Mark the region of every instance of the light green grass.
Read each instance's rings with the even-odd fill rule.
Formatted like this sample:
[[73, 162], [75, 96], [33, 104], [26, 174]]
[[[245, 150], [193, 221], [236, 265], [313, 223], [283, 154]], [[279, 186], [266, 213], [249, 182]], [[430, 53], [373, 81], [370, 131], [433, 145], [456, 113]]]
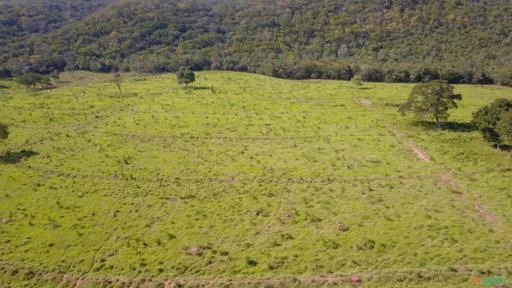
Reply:
[[[167, 278], [195, 286], [262, 287], [350, 286], [347, 277], [359, 274], [365, 287], [469, 287], [473, 275], [511, 276], [512, 236], [512, 165], [509, 153], [496, 151], [482, 140], [478, 131], [431, 130], [414, 124], [411, 117], [400, 117], [395, 106], [404, 101], [413, 85], [365, 83], [362, 90], [345, 81], [289, 81], [248, 74], [221, 72], [199, 73], [193, 89], [178, 87], [174, 75], [149, 76], [126, 75], [123, 100], [105, 75], [66, 74], [61, 80], [63, 88], [31, 93], [9, 81], [0, 83], [8, 88], [0, 89], [0, 119], [10, 125], [11, 137], [2, 148], [14, 150], [29, 149], [41, 154], [16, 164], [0, 165], [0, 287], [53, 287], [60, 283], [63, 287], [81, 276], [87, 276], [83, 287], [122, 287], [122, 280], [130, 285], [162, 287]], [[460, 123], [470, 122], [472, 112], [499, 97], [512, 98], [512, 89], [495, 86], [456, 86], [464, 98], [449, 120]], [[431, 162], [420, 161], [404, 141], [414, 142], [429, 155]], [[324, 274], [338, 279], [330, 284], [325, 280], [313, 281]], [[493, 217], [491, 222], [475, 208], [476, 203]], [[399, 129], [405, 138], [397, 138], [389, 129]], [[360, 104], [362, 99], [372, 102], [371, 108]]]

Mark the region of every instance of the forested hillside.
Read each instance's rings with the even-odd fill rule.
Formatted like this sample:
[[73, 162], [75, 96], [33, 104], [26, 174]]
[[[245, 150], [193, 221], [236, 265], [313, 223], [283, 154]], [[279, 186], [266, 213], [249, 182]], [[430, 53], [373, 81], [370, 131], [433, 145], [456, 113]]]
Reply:
[[0, 27], [2, 43], [0, 63], [5, 74], [18, 74], [27, 71], [47, 73], [54, 69], [81, 69], [106, 72], [113, 70], [148, 72], [176, 71], [180, 66], [189, 66], [196, 70], [215, 69], [253, 72], [288, 78], [316, 78], [349, 79], [358, 72], [365, 81], [409, 82], [441, 77], [455, 83], [491, 83], [512, 84], [512, 0], [506, 0], [437, 0], [433, 1], [413, 0], [376, 0], [360, 1], [338, 0], [187, 0], [51, 1], [0, 1]]

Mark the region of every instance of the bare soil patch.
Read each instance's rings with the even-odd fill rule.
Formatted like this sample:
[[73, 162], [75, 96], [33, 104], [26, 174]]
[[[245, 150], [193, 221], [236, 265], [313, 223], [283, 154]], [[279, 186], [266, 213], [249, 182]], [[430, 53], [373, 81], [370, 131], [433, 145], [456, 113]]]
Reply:
[[362, 98], [358, 100], [358, 104], [362, 105], [363, 106], [368, 108], [372, 107], [372, 103], [371, 100], [364, 98]]
[[404, 144], [410, 148], [414, 153], [417, 157], [419, 159], [423, 161], [429, 162], [431, 161], [429, 156], [428, 155], [418, 144], [411, 140], [405, 135], [397, 128], [393, 127], [394, 128], [389, 128], [389, 129], [394, 136]]

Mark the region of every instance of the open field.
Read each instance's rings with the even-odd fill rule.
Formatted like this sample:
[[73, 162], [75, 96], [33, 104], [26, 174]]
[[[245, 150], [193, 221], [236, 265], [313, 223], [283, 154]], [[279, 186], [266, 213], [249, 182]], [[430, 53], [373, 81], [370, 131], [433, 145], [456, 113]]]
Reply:
[[455, 89], [464, 96], [459, 109], [452, 111], [451, 123], [441, 132], [413, 124], [412, 117], [401, 117], [397, 111], [414, 84], [365, 83], [362, 89], [343, 81], [289, 81], [248, 74], [224, 72], [199, 72], [196, 83], [188, 89], [177, 86], [174, 75], [149, 76], [129, 75], [124, 82], [125, 97], [121, 97], [106, 75], [93, 75], [78, 72], [62, 76], [62, 87], [50, 91], [30, 92], [12, 82], [0, 82], [0, 120], [10, 125], [11, 137], [0, 149], [35, 151], [39, 154], [15, 164], [0, 164], [0, 287], [11, 287], [221, 287], [352, 287], [472, 287], [471, 278], [485, 276], [512, 276], [512, 160], [509, 152], [495, 151], [469, 123], [472, 111], [501, 97], [512, 98], [512, 89], [496, 86], [460, 85]]

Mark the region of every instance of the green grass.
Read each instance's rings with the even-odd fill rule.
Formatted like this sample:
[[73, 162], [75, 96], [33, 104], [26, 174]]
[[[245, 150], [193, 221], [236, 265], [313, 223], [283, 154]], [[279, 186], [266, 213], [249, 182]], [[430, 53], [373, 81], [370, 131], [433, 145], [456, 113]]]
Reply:
[[[2, 82], [0, 90], [0, 119], [10, 125], [11, 136], [1, 149], [18, 152], [23, 149], [40, 153], [14, 164], [0, 164], [0, 287], [67, 287], [83, 276], [82, 287], [163, 287], [167, 279], [190, 286], [271, 287], [350, 286], [353, 274], [362, 278], [362, 287], [468, 287], [475, 276], [512, 276], [512, 181], [511, 153], [496, 151], [468, 125], [473, 111], [499, 97], [512, 98], [512, 89], [496, 86], [457, 86], [456, 90], [464, 96], [459, 109], [453, 111], [450, 120], [466, 130], [446, 129], [440, 132], [414, 124], [413, 118], [399, 116], [397, 105], [404, 101], [413, 85], [365, 83], [362, 90], [345, 81], [289, 81], [248, 74], [221, 72], [199, 73], [192, 89], [177, 86], [174, 75], [126, 75], [123, 87], [126, 96], [122, 99], [107, 75], [80, 73], [63, 75], [59, 89], [31, 93], [11, 82]], [[431, 161], [421, 161], [410, 148], [411, 143], [425, 151]]]

